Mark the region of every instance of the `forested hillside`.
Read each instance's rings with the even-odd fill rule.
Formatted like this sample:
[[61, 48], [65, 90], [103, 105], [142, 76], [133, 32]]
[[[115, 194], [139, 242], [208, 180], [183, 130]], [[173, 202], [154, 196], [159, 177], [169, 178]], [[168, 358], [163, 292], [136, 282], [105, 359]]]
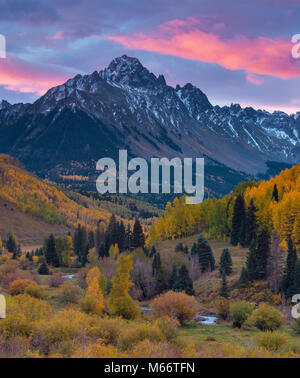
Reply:
[[275, 177], [267, 181], [242, 183], [238, 185], [235, 191], [219, 200], [215, 199], [209, 199], [198, 205], [190, 206], [185, 204], [184, 198], [177, 199], [172, 203], [168, 203], [165, 210], [165, 215], [154, 224], [150, 231], [149, 244], [162, 240], [178, 238], [200, 232], [209, 238], [228, 239], [232, 234], [234, 210], [236, 203], [240, 201], [240, 213], [237, 219], [238, 226], [244, 229], [244, 234], [251, 233], [251, 216], [255, 215], [257, 232], [265, 228], [270, 232], [276, 229], [285, 247], [289, 236], [296, 245], [300, 245], [300, 164], [284, 171]]

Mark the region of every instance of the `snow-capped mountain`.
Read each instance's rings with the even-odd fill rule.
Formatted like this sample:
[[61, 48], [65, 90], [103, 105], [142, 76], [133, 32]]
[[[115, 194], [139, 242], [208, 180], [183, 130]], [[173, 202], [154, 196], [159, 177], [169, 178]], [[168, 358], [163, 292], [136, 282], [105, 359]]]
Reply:
[[153, 156], [206, 157], [211, 167], [221, 163], [233, 169], [250, 173], [265, 172], [265, 161], [272, 160], [294, 163], [300, 159], [300, 113], [291, 116], [279, 111], [273, 113], [248, 107], [243, 109], [238, 104], [224, 107], [212, 106], [207, 97], [200, 89], [189, 83], [182, 87], [178, 85], [174, 88], [166, 84], [165, 78], [161, 75], [157, 77], [141, 64], [138, 59], [124, 55], [115, 59], [102, 71], [96, 71], [90, 75], [78, 75], [59, 86], [52, 88], [33, 104], [21, 104], [11, 105], [5, 101], [0, 102], [0, 151], [17, 156], [29, 167], [39, 172], [59, 167], [72, 166], [83, 166], [104, 156], [114, 156], [118, 148], [127, 148], [131, 154], [148, 158]]

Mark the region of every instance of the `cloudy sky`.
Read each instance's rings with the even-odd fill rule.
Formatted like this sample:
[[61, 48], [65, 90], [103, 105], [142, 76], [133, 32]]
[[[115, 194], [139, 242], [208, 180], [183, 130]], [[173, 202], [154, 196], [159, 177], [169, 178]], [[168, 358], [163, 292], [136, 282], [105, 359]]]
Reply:
[[212, 103], [221, 105], [234, 103], [269, 110], [279, 109], [289, 113], [300, 111], [300, 60], [292, 57], [291, 50], [294, 45], [291, 41], [292, 36], [300, 33], [300, 0], [130, 0], [0, 0], [0, 34], [5, 35], [7, 59], [0, 59], [0, 97], [12, 103], [21, 102], [32, 102], [50, 88], [77, 74], [91, 73], [108, 65], [113, 58], [125, 54], [136, 57], [151, 71], [157, 75], [164, 74], [168, 84], [173, 86], [190, 82], [197, 86], [206, 93]]

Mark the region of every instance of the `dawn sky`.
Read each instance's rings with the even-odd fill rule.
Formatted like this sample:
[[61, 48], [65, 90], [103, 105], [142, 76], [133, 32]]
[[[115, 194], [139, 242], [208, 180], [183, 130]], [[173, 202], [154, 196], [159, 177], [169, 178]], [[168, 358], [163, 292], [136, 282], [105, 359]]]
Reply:
[[269, 110], [282, 110], [290, 113], [300, 111], [300, 59], [294, 59], [291, 54], [293, 34], [300, 34], [300, 0], [254, 0], [250, 1], [190, 0], [68, 0], [0, 0], [0, 34], [5, 35], [7, 47], [7, 59], [0, 59], [0, 99], [5, 99], [12, 103], [21, 102], [32, 102], [50, 88], [77, 74], [86, 74], [105, 68], [113, 58], [124, 54], [137, 57], [145, 67], [157, 75], [163, 73], [169, 85], [192, 83], [205, 92], [212, 103], [221, 105], [234, 103]]

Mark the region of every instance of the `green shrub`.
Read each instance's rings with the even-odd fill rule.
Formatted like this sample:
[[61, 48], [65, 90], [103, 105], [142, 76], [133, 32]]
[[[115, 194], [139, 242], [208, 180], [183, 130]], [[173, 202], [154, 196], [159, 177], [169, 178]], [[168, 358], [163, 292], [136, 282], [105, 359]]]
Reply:
[[155, 342], [159, 342], [165, 339], [165, 338], [161, 330], [157, 324], [150, 323], [139, 323], [134, 325], [130, 327], [125, 328], [121, 334], [118, 342], [119, 346], [123, 351], [130, 350], [134, 347], [133, 346], [146, 339]]
[[90, 314], [95, 313], [96, 309], [96, 303], [95, 299], [90, 296], [86, 296], [88, 297], [84, 297], [79, 300], [80, 309], [84, 312], [88, 314]]
[[283, 322], [283, 315], [279, 312], [273, 307], [265, 303], [261, 303], [258, 307], [258, 308], [254, 310], [252, 314], [248, 320], [250, 325], [252, 325], [256, 326], [259, 330], [264, 331], [272, 331], [276, 330], [280, 328]]
[[240, 328], [248, 318], [251, 314], [253, 310], [253, 305], [250, 303], [246, 301], [239, 301], [241, 302], [236, 302], [231, 304], [230, 308], [230, 312], [233, 323], [233, 327]]
[[31, 285], [27, 286], [24, 293], [32, 297], [39, 298], [37, 299], [42, 299], [46, 297], [46, 293], [44, 289], [42, 287], [34, 285]]
[[62, 302], [67, 303], [77, 303], [82, 295], [83, 295], [83, 292], [81, 288], [80, 288], [76, 285], [70, 280], [69, 279], [65, 279], [65, 281], [61, 287], [59, 288], [58, 295]]
[[286, 343], [287, 339], [286, 335], [278, 332], [265, 331], [267, 332], [261, 332], [256, 336], [256, 340], [259, 346], [260, 346], [269, 351], [277, 351]]

